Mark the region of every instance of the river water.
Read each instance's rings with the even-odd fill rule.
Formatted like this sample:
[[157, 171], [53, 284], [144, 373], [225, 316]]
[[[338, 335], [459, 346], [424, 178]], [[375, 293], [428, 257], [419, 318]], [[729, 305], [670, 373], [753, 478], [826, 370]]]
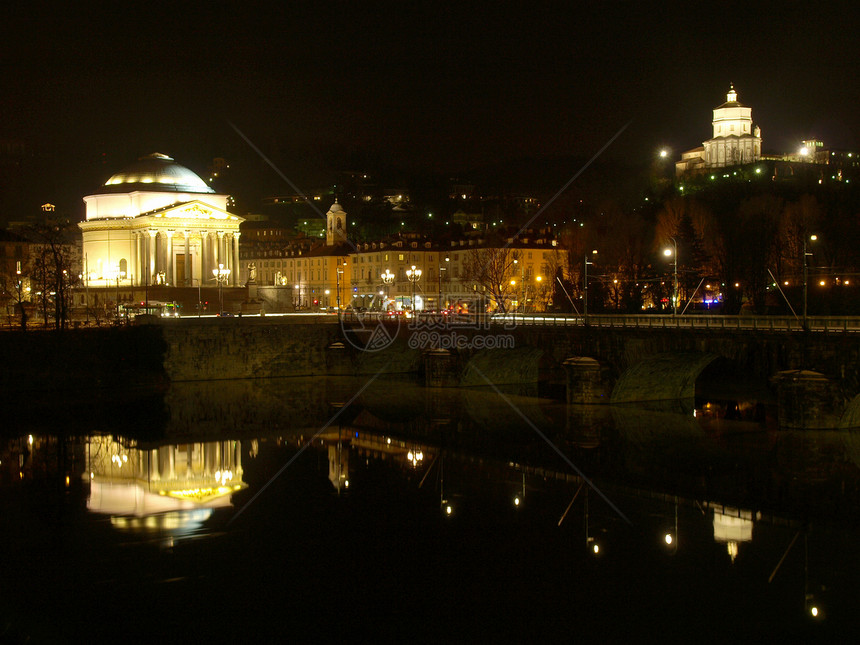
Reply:
[[505, 641], [658, 642], [781, 640], [789, 642], [856, 642], [860, 628], [856, 607], [860, 577], [860, 435], [854, 432], [781, 432], [774, 429], [767, 407], [754, 401], [706, 402], [665, 408], [567, 406], [520, 391], [428, 389], [404, 380], [326, 378], [172, 384], [163, 394], [77, 397], [16, 413], [0, 438], [0, 508], [2, 527], [0, 618], [1, 642], [272, 642], [472, 642]]

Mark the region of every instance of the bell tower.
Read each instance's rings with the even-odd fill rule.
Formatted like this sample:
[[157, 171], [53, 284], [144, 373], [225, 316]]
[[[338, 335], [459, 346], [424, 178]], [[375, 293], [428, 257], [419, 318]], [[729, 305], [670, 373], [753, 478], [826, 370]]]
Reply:
[[335, 201], [330, 208], [326, 215], [326, 246], [335, 246], [347, 242], [346, 229], [346, 222], [347, 214], [335, 198]]

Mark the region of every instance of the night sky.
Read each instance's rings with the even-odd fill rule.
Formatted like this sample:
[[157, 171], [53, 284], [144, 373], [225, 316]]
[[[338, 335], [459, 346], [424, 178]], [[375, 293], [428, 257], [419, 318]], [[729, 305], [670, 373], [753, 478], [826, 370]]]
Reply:
[[[91, 3], [5, 10], [2, 38], [0, 113], [2, 219], [16, 219], [48, 200], [78, 216], [84, 212], [81, 197], [140, 155], [163, 151], [203, 175], [211, 158], [221, 155], [254, 175], [271, 190], [290, 191], [232, 129], [232, 122], [300, 186], [320, 182], [330, 168], [381, 164], [416, 172], [461, 173], [524, 158], [590, 157], [629, 122], [629, 126], [607, 151], [605, 158], [642, 166], [664, 145], [676, 155], [710, 137], [711, 110], [723, 101], [731, 81], [762, 128], [765, 152], [793, 150], [800, 139], [814, 136], [837, 148], [857, 148], [860, 141], [860, 93], [856, 77], [857, 10], [851, 3], [617, 3], [607, 1], [549, 4], [379, 3]], [[9, 143], [26, 145], [23, 160], [8, 150]]]

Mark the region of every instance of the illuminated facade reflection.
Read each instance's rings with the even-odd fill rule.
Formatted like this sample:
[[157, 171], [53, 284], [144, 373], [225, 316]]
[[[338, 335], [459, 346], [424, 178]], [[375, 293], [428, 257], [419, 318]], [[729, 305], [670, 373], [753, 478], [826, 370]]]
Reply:
[[753, 513], [749, 511], [725, 508], [721, 510], [714, 507], [713, 525], [714, 533], [714, 540], [719, 543], [725, 543], [727, 551], [733, 563], [738, 554], [739, 543], [753, 541]]
[[112, 523], [119, 528], [176, 528], [184, 522], [198, 522], [208, 517], [213, 508], [229, 507], [231, 494], [246, 487], [242, 480], [241, 443], [235, 440], [162, 445], [154, 448], [127, 447], [110, 437], [97, 436], [90, 439], [87, 449], [87, 475], [90, 480], [90, 492], [87, 504], [88, 511], [112, 515]]

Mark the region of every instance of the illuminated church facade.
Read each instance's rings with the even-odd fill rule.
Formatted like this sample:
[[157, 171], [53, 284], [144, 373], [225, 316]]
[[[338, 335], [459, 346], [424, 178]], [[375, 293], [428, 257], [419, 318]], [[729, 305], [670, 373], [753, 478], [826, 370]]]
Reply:
[[168, 156], [154, 153], [141, 158], [126, 169], [110, 177], [97, 193], [84, 197], [86, 208], [85, 221], [81, 222], [83, 270], [88, 286], [207, 286], [216, 270], [229, 270], [225, 286], [238, 286], [242, 279], [239, 260], [239, 227], [243, 219], [227, 211], [227, 195], [215, 193], [203, 179]]
[[738, 102], [738, 95], [732, 84], [727, 94], [725, 103], [713, 109], [713, 136], [699, 147], [684, 152], [680, 161], [676, 161], [676, 175], [681, 176], [701, 173], [711, 169], [753, 163], [761, 159], [761, 129], [752, 122], [752, 108]]

